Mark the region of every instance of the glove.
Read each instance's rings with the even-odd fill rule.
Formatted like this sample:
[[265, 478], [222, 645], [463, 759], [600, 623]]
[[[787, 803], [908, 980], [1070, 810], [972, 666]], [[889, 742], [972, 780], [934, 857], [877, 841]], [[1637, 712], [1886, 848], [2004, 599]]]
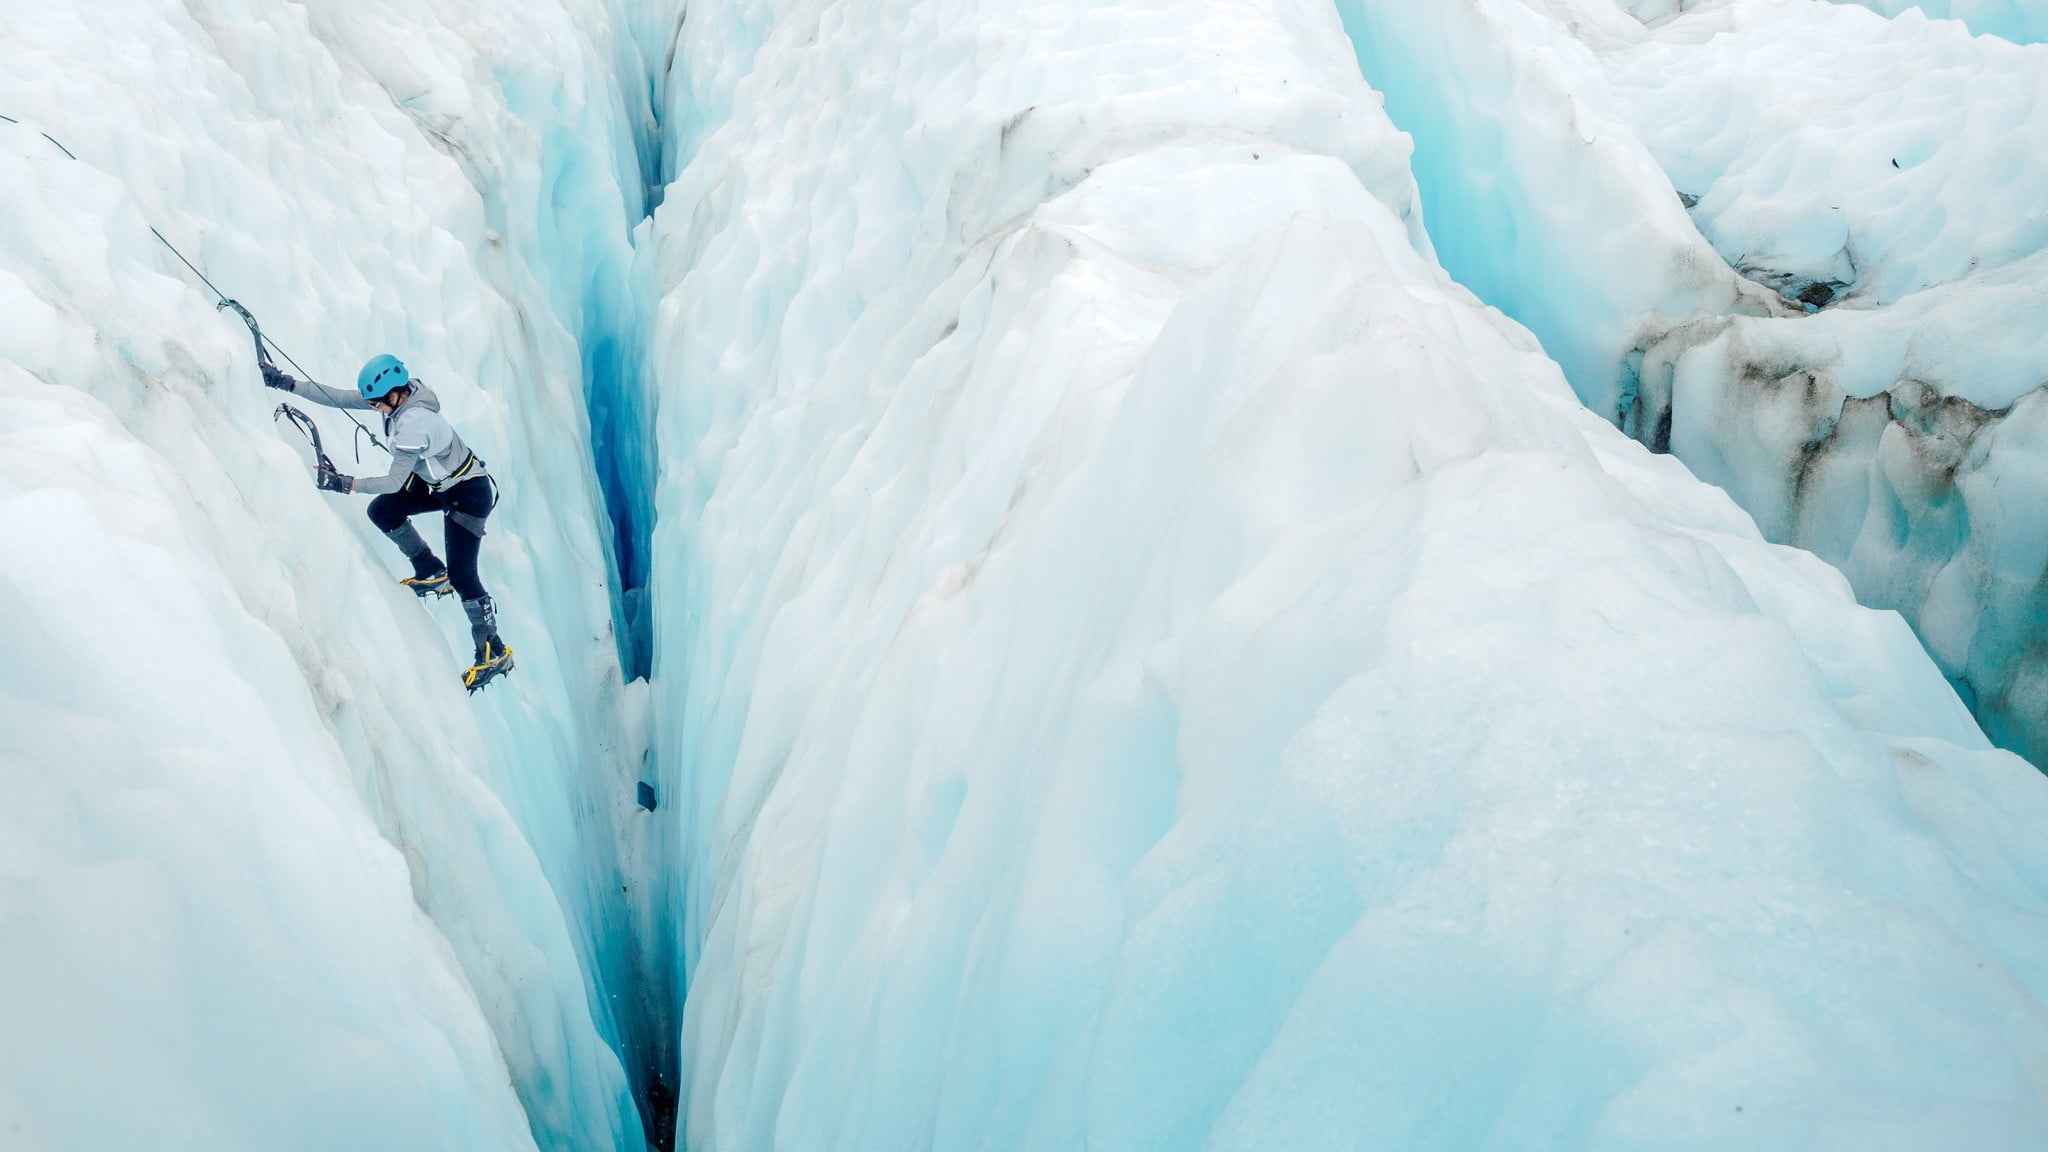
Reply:
[[265, 387], [290, 391], [294, 390], [295, 379], [269, 362], [261, 362], [259, 365]]
[[316, 469], [316, 485], [319, 489], [343, 493], [349, 493], [353, 491], [354, 478], [331, 469]]

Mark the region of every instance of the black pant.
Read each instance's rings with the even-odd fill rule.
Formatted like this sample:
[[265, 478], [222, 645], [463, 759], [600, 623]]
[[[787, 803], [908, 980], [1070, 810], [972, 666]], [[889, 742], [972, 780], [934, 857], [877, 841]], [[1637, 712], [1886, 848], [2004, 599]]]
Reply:
[[[498, 499], [494, 485], [488, 476], [473, 477], [437, 493], [413, 474], [399, 491], [374, 497], [368, 507], [368, 516], [381, 532], [392, 533], [412, 516], [435, 510], [466, 516], [480, 523], [489, 515]], [[478, 575], [478, 557], [482, 535], [463, 526], [453, 515], [444, 515], [444, 538], [450, 582], [462, 600], [477, 600], [487, 595]]]

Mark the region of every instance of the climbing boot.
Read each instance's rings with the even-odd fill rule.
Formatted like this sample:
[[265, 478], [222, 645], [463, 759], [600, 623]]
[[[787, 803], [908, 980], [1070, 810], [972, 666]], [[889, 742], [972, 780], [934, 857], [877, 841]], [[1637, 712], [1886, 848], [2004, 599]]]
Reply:
[[497, 634], [495, 606], [488, 595], [462, 603], [470, 622], [475, 650], [474, 663], [463, 675], [465, 688], [473, 693], [514, 667], [513, 653]]
[[400, 582], [420, 597], [449, 595], [452, 591], [445, 565], [433, 552], [409, 521], [386, 534], [409, 560], [414, 568], [414, 575]]

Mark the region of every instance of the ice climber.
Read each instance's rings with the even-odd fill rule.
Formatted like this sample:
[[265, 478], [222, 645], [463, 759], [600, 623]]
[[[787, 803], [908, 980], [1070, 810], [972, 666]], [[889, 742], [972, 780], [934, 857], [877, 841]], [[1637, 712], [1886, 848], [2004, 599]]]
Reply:
[[[358, 373], [357, 394], [292, 377], [265, 361], [261, 366], [265, 384], [330, 407], [381, 412], [393, 459], [389, 473], [378, 477], [352, 477], [326, 467], [315, 471], [320, 488], [343, 493], [373, 494], [367, 514], [411, 562], [415, 574], [401, 582], [423, 598], [457, 592], [468, 616], [475, 648], [474, 664], [464, 672], [464, 685], [472, 692], [513, 668], [513, 653], [497, 634], [495, 607], [478, 576], [478, 560], [486, 519], [497, 502], [497, 489], [485, 466], [441, 414], [436, 394], [412, 377], [398, 357], [385, 353], [369, 360]], [[445, 565], [409, 521], [412, 516], [438, 509], [444, 513]]]

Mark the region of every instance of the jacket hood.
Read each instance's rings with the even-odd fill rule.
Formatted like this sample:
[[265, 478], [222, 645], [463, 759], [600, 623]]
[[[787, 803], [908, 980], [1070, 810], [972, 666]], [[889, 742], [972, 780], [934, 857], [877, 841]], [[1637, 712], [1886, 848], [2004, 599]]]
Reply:
[[415, 379], [413, 383], [413, 392], [392, 414], [393, 418], [415, 407], [434, 412], [439, 412], [441, 407], [435, 393], [429, 388]]

